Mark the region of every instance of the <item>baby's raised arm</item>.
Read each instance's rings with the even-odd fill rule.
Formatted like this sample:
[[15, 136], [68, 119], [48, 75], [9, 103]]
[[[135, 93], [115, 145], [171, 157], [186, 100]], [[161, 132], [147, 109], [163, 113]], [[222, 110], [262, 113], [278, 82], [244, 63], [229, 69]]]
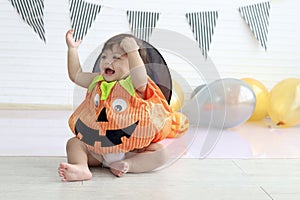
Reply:
[[145, 66], [143, 61], [138, 51], [139, 47], [136, 42], [134, 38], [130, 37], [125, 37], [120, 44], [120, 47], [127, 53], [130, 71], [130, 73], [134, 87], [140, 94], [143, 98], [147, 83], [147, 74]]
[[77, 50], [81, 42], [79, 39], [79, 41], [75, 41], [73, 37], [73, 30], [69, 30], [66, 34], [66, 41], [68, 48], [68, 53], [67, 62], [69, 78], [76, 84], [85, 88], [88, 88], [94, 77], [98, 74], [86, 72], [82, 72], [82, 68], [79, 59], [78, 52]]

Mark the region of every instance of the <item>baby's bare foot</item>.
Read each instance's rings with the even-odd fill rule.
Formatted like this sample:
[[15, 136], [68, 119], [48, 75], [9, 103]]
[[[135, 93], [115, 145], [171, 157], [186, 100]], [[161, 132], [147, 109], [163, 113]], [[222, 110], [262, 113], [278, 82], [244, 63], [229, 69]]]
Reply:
[[58, 170], [58, 173], [60, 177], [62, 177], [61, 181], [77, 181], [88, 180], [92, 178], [92, 175], [90, 171], [87, 166], [80, 165], [76, 165], [65, 163], [60, 163]]
[[122, 161], [118, 161], [116, 162], [112, 162], [114, 163], [110, 164], [110, 171], [115, 175], [119, 177], [123, 176], [124, 174], [128, 172], [129, 168], [129, 164], [126, 162]]

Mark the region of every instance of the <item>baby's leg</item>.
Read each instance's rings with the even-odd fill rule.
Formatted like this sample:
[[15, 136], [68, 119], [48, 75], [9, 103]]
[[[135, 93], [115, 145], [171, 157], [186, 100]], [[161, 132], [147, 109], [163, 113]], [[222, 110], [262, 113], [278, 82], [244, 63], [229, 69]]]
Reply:
[[168, 154], [167, 150], [162, 144], [156, 143], [152, 143], [147, 147], [142, 150], [144, 151], [131, 152], [126, 154], [126, 159], [112, 163], [110, 166], [112, 172], [117, 176], [121, 176], [126, 173], [128, 172], [137, 173], [148, 172], [153, 170], [161, 166], [167, 162], [168, 158]]
[[87, 149], [84, 143], [79, 140], [79, 139], [75, 137], [70, 139], [67, 143], [67, 153], [68, 163], [60, 163], [58, 170], [59, 175], [62, 177], [61, 181], [75, 181], [88, 180], [92, 178], [92, 175], [88, 167], [88, 156]]

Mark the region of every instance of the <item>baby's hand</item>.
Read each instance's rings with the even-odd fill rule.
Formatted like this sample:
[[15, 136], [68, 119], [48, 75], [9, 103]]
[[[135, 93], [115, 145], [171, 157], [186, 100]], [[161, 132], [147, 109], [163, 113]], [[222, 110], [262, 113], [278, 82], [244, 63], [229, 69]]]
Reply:
[[130, 37], [126, 37], [121, 41], [120, 46], [126, 53], [130, 53], [131, 52], [136, 51], [140, 48], [139, 47], [136, 42], [134, 38]]
[[74, 38], [73, 37], [74, 30], [72, 29], [70, 29], [66, 34], [66, 41], [68, 48], [78, 48], [79, 44], [80, 46], [81, 40], [79, 40], [75, 42]]

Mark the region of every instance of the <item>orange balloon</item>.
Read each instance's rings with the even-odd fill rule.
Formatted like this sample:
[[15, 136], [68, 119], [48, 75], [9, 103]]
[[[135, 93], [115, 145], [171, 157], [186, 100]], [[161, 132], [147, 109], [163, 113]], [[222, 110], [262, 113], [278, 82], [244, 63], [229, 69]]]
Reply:
[[251, 78], [242, 78], [241, 80], [245, 81], [253, 90], [255, 94], [256, 98], [256, 102], [255, 109], [252, 115], [249, 119], [249, 121], [257, 121], [262, 119], [266, 117], [268, 113], [268, 91], [266, 87], [259, 81], [255, 79]]

